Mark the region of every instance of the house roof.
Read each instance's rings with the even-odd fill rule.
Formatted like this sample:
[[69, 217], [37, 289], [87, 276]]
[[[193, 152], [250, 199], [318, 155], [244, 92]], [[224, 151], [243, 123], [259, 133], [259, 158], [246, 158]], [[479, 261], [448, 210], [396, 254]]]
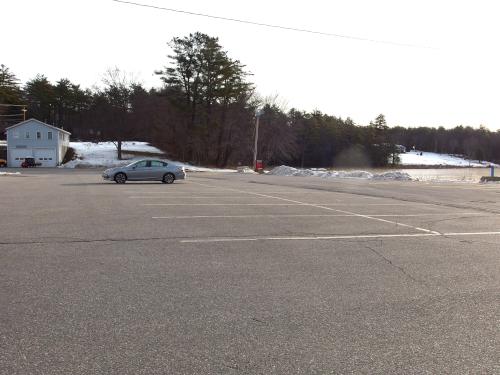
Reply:
[[27, 120], [26, 120], [9, 127], [8, 127], [4, 130], [9, 130], [19, 126], [33, 121], [45, 126], [64, 133], [71, 135], [71, 133], [60, 128], [58, 128], [52, 125], [47, 124], [38, 120], [32, 118]]

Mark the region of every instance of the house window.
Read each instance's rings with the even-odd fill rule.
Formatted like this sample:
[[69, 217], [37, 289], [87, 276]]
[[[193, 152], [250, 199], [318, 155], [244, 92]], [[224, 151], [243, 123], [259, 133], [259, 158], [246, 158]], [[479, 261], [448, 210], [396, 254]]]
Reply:
[[18, 139], [19, 137], [19, 132], [18, 131], [14, 131], [13, 133], [13, 137], [14, 139]]
[[26, 139], [29, 139], [30, 137], [30, 132], [28, 131], [26, 131], [25, 136]]
[[48, 140], [52, 140], [52, 132], [50, 131], [48, 132], [47, 133], [47, 138]]
[[41, 133], [42, 132], [38, 131], [37, 130], [36, 135], [37, 140], [40, 140], [41, 138]]

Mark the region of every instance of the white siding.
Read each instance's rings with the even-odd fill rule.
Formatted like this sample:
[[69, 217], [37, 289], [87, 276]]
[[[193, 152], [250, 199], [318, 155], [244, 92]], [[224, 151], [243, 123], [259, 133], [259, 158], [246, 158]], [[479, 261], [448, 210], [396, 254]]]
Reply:
[[19, 167], [24, 157], [37, 157], [36, 162], [41, 162], [43, 166], [56, 166], [61, 163], [69, 145], [69, 134], [56, 128], [39, 121], [31, 119], [7, 130], [7, 146], [8, 150], [7, 154], [9, 167]]

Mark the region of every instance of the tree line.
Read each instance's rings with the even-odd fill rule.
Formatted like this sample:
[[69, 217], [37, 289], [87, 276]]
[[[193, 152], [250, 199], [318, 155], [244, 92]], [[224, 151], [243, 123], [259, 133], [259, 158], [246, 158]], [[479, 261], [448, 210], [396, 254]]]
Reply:
[[421, 127], [414, 128], [388, 127], [384, 115], [379, 115], [367, 126], [356, 125], [352, 119], [333, 116], [316, 111], [285, 110], [275, 98], [260, 98], [251, 80], [251, 75], [240, 61], [231, 58], [216, 38], [200, 33], [194, 33], [185, 37], [175, 38], [169, 43], [172, 52], [166, 67], [155, 72], [163, 82], [162, 87], [148, 89], [118, 68], [107, 70], [100, 88], [87, 89], [65, 78], [53, 83], [41, 74], [22, 84], [8, 67], [0, 65], [0, 130], [22, 120], [22, 107], [12, 105], [26, 105], [27, 115], [70, 131], [73, 139], [89, 141], [114, 141], [121, 159], [121, 143], [128, 140], [146, 141], [164, 150], [169, 158], [200, 164], [222, 167], [241, 164], [250, 165], [252, 160], [256, 113], [260, 108], [259, 155], [266, 165], [285, 164], [302, 167], [327, 167], [384, 166], [398, 163], [399, 145], [420, 150], [464, 155], [473, 159], [500, 161], [500, 132], [493, 132], [483, 127], [478, 129], [460, 126], [452, 129]]

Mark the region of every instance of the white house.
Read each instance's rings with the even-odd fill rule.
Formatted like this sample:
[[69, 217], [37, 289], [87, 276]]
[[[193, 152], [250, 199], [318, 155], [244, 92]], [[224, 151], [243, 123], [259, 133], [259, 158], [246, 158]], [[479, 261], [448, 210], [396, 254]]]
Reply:
[[69, 145], [69, 141], [70, 133], [64, 130], [42, 122], [35, 119], [29, 119], [6, 129], [7, 137], [7, 161], [8, 167], [20, 167], [24, 159], [29, 157], [34, 158], [36, 162], [41, 164], [42, 167], [54, 167], [61, 164]]

